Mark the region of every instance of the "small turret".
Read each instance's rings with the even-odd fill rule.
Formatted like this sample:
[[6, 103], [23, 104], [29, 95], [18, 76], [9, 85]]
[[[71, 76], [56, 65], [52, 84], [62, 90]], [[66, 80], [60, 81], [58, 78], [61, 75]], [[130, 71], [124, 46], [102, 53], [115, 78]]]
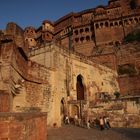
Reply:
[[31, 27], [26, 27], [24, 31], [24, 37], [36, 38], [36, 35], [35, 28], [30, 26]]
[[53, 36], [55, 35], [53, 35], [54, 31], [54, 28], [53, 23], [47, 20], [45, 20], [42, 24], [42, 40], [49, 42], [51, 42], [53, 40]]
[[120, 4], [120, 0], [109, 0], [108, 5], [111, 5], [112, 6]]
[[24, 34], [25, 42], [28, 44], [29, 48], [35, 47], [36, 45], [36, 39], [35, 41], [36, 35], [35, 28], [31, 27], [26, 27], [24, 31]]

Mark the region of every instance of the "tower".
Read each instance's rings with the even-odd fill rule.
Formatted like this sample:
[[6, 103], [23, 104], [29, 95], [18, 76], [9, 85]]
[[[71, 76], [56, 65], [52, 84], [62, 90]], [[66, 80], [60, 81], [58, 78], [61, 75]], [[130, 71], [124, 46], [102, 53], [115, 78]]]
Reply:
[[29, 48], [35, 47], [36, 46], [36, 42], [35, 38], [36, 40], [36, 35], [35, 28], [31, 27], [26, 27], [24, 31], [24, 35], [26, 44], [28, 44]]
[[45, 20], [42, 24], [42, 40], [47, 42], [51, 42], [53, 40], [53, 36], [55, 35], [53, 35], [54, 31], [54, 28], [53, 23], [47, 20]]

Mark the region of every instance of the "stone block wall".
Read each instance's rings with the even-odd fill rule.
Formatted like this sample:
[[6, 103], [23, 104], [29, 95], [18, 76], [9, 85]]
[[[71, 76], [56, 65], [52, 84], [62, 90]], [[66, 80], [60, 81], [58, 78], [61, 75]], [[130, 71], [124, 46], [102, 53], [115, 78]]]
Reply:
[[[133, 128], [140, 128], [140, 123], [139, 106], [140, 108], [139, 98], [130, 98], [125, 100], [113, 100], [109, 102], [101, 102], [95, 105], [93, 109], [92, 107], [92, 111], [89, 115], [89, 116], [91, 120], [97, 118], [99, 119], [101, 115], [102, 116], [108, 116], [110, 121], [111, 127], [116, 127]], [[132, 101], [133, 100], [135, 101]]]
[[0, 113], [0, 139], [3, 140], [47, 140], [47, 114], [45, 113]]
[[117, 68], [116, 60], [116, 56], [112, 53], [113, 54], [106, 54], [95, 56], [93, 58], [94, 60], [100, 63], [101, 63], [106, 66], [114, 70], [118, 69]]
[[110, 117], [111, 121], [110, 119], [111, 125], [113, 127], [124, 127], [127, 128], [125, 127], [130, 128], [139, 128], [140, 126], [140, 119], [139, 115], [135, 114], [124, 114], [126, 115], [122, 114], [119, 114], [114, 112], [115, 113], [112, 113]]
[[123, 77], [119, 77], [120, 92], [124, 94], [129, 94], [133, 95], [134, 94], [138, 94], [140, 90], [140, 85], [139, 87], [140, 83], [140, 76], [135, 76], [131, 77], [125, 76]]
[[10, 111], [10, 99], [9, 95], [6, 91], [2, 90], [0, 90], [0, 112], [5, 112]]

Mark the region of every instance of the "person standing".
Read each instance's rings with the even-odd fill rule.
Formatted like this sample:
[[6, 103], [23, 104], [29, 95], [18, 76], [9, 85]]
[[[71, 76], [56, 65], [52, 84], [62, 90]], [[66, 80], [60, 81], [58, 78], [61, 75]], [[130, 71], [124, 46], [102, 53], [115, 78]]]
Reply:
[[77, 114], [75, 114], [74, 119], [74, 124], [77, 125], [78, 125], [78, 118]]
[[105, 116], [103, 117], [104, 123], [104, 127], [105, 129], [109, 129], [109, 127], [107, 123], [107, 117]]
[[100, 121], [99, 119], [100, 123], [100, 129], [101, 131], [104, 130], [104, 122], [103, 117], [100, 117]]
[[106, 117], [106, 121], [108, 128], [111, 128], [110, 121], [109, 122], [109, 117]]
[[90, 129], [90, 120], [88, 120], [87, 123], [87, 128]]
[[69, 123], [69, 119], [68, 115], [66, 115], [65, 120], [65, 124], [69, 124], [70, 122]]

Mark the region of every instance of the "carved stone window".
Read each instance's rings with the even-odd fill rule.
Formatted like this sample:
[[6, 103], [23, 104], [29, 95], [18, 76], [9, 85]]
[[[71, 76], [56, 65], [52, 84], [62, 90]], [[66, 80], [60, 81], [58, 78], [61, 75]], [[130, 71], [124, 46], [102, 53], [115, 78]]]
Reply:
[[78, 43], [79, 39], [80, 38], [75, 38], [75, 42]]
[[115, 26], [118, 26], [118, 22], [115, 22]]
[[119, 21], [119, 25], [122, 25], [122, 21]]
[[99, 28], [99, 24], [95, 24], [97, 30]]
[[137, 22], [138, 24], [138, 19], [136, 18], [134, 18], [136, 24]]
[[125, 25], [126, 25], [130, 24], [128, 22], [128, 20], [124, 20]]
[[133, 23], [133, 19], [129, 18], [131, 19], [129, 19], [130, 23]]
[[84, 41], [84, 37], [81, 37], [80, 40], [82, 43]]
[[80, 33], [83, 33], [85, 31], [82, 29], [80, 29]]
[[89, 32], [89, 28], [85, 28], [85, 32]]
[[75, 30], [75, 34], [78, 35], [78, 30]]
[[111, 27], [113, 27], [113, 23], [111, 21], [110, 26]]
[[108, 27], [108, 22], [105, 22], [105, 27]]
[[100, 23], [100, 27], [103, 28], [103, 23]]
[[90, 36], [86, 36], [86, 41], [90, 41]]

